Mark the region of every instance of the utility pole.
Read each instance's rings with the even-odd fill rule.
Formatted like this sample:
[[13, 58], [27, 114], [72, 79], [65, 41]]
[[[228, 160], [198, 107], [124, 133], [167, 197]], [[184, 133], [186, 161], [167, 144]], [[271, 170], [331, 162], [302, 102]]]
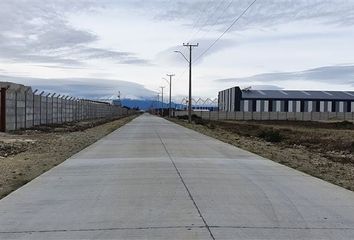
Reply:
[[157, 93], [157, 107], [156, 105], [157, 109], [157, 114], [159, 114], [159, 93]]
[[172, 86], [172, 77], [176, 75], [174, 74], [167, 74], [168, 77], [169, 75], [169, 118], [171, 118], [171, 114], [172, 110], [171, 102]]
[[161, 101], [162, 99], [162, 106], [161, 110], [162, 112], [161, 116], [163, 116], [164, 110], [164, 104], [163, 93], [163, 89], [166, 87], [162, 86], [159, 88], [161, 88], [162, 94]]
[[194, 47], [198, 47], [199, 44], [191, 44], [187, 43], [186, 45], [185, 43], [182, 45], [189, 48], [189, 54], [190, 52], [189, 59], [189, 93], [188, 110], [188, 122], [191, 123], [192, 118], [191, 120], [192, 103], [192, 48]]

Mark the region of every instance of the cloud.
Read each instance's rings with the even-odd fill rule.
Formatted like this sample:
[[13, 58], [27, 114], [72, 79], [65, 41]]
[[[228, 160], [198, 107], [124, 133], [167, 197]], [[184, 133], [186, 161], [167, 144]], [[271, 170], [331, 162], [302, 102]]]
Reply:
[[255, 84], [257, 85], [251, 85], [251, 88], [254, 90], [281, 90], [285, 88], [282, 88], [276, 85], [259, 85]]
[[107, 49], [98, 48], [82, 46], [76, 46], [78, 47], [69, 48], [61, 50], [59, 50], [58, 54], [65, 55], [69, 55], [73, 56], [77, 59], [85, 60], [100, 59], [106, 59], [116, 63], [123, 64], [132, 64], [149, 65], [151, 64], [149, 60], [139, 58], [135, 54], [130, 52], [118, 51]]
[[119, 80], [114, 80], [90, 78], [61, 78], [57, 79], [53, 78], [49, 79], [39, 78], [15, 77], [12, 76], [0, 75], [0, 80], [3, 81], [13, 82], [30, 86], [34, 89], [39, 89], [40, 91], [44, 91], [48, 93], [57, 93], [63, 95], [67, 95], [80, 98], [97, 99], [103, 99], [115, 97], [118, 95], [119, 90], [121, 93], [122, 97], [127, 97], [135, 99], [144, 99], [156, 95], [153, 91], [146, 89], [143, 85], [131, 82]]
[[237, 82], [241, 83], [250, 82], [269, 82], [292, 81], [301, 80], [310, 81], [314, 81], [326, 83], [346, 84], [350, 84], [354, 87], [354, 65], [345, 65], [343, 66], [340, 65], [336, 66], [328, 66], [310, 69], [302, 71], [294, 72], [280, 72], [268, 73], [260, 74], [248, 77], [238, 78], [232, 78], [218, 79], [214, 81], [221, 82]]
[[[313, 20], [320, 23], [325, 24], [341, 25], [350, 26], [354, 24], [354, 2], [346, 0], [314, 0], [310, 1], [306, 0], [299, 0], [295, 1], [291, 0], [262, 0], [255, 3], [252, 7], [233, 29], [236, 30], [258, 27], [273, 27], [277, 24], [281, 24], [289, 22], [305, 20]], [[225, 26], [230, 24], [252, 1], [235, 0], [231, 3], [230, 1], [204, 1], [198, 0], [186, 1], [182, 1], [171, 1], [165, 5], [160, 1], [153, 1], [150, 7], [155, 15], [155, 19], [162, 21], [171, 20], [169, 21], [183, 20], [187, 21], [187, 25], [196, 29], [214, 27], [215, 25], [215, 30], [223, 31]], [[157, 5], [164, 5], [158, 9]], [[148, 7], [143, 4], [139, 7]]]
[[[61, 66], [79, 66], [85, 64], [85, 60], [90, 59], [106, 59], [121, 64], [146, 64], [150, 61], [137, 57], [134, 53], [117, 51], [113, 50], [96, 48], [91, 46], [99, 40], [98, 36], [88, 31], [77, 29], [70, 25], [66, 19], [69, 13], [84, 11], [91, 11], [92, 8], [96, 8], [100, 5], [92, 1], [72, 1], [68, 2], [56, 0], [51, 1], [31, 0], [33, 1], [18, 0], [16, 1], [4, 0], [0, 2], [0, 59], [14, 62], [35, 63], [55, 63]], [[72, 54], [74, 50], [76, 55]]]
[[[204, 54], [200, 56], [207, 48], [209, 46], [213, 43], [214, 39], [205, 38], [203, 39], [198, 39], [192, 42], [195, 43], [199, 43], [199, 47], [193, 48], [193, 60], [195, 64], [200, 64], [206, 57], [228, 48], [237, 44], [233, 41], [228, 39], [222, 39], [212, 48]], [[181, 45], [177, 46], [173, 46], [166, 49], [160, 52], [156, 56], [156, 61], [161, 62], [173, 64], [177, 64], [181, 66], [186, 65], [186, 62], [180, 54], [173, 52], [177, 50], [182, 52], [187, 59], [189, 58], [189, 52], [188, 48]]]

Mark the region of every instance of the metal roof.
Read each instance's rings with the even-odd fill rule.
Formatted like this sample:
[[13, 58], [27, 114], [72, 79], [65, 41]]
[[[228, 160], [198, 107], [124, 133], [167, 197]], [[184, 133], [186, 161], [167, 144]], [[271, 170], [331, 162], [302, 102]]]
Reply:
[[249, 90], [247, 91], [242, 91], [242, 98], [247, 99], [302, 99], [325, 100], [350, 100], [354, 101], [354, 91], [301, 91], [289, 90], [291, 91], [285, 90]]

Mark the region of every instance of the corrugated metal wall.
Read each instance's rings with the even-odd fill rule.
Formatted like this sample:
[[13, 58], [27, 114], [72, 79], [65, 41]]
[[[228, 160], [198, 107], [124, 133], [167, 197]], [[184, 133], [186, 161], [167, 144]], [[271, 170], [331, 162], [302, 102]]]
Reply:
[[[311, 99], [307, 100], [296, 100], [298, 99], [290, 100], [285, 100], [271, 99], [267, 100], [261, 99], [243, 99], [240, 103], [240, 111], [243, 112], [354, 112], [354, 100], [352, 101], [321, 100], [315, 100]], [[222, 111], [232, 112], [235, 111], [235, 96], [236, 92], [234, 87], [223, 91], [219, 92], [219, 110]]]

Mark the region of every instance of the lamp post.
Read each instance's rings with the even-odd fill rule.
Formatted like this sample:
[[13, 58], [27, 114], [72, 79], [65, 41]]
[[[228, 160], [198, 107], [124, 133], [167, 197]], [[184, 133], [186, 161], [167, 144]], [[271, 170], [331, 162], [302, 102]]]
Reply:
[[198, 42], [197, 44], [191, 44], [187, 43], [182, 45], [189, 48], [189, 60], [185, 57], [183, 53], [179, 51], [175, 51], [173, 52], [180, 53], [183, 57], [189, 64], [189, 92], [188, 109], [188, 122], [191, 123], [191, 119], [192, 103], [192, 49], [193, 47], [197, 47], [199, 46]]

